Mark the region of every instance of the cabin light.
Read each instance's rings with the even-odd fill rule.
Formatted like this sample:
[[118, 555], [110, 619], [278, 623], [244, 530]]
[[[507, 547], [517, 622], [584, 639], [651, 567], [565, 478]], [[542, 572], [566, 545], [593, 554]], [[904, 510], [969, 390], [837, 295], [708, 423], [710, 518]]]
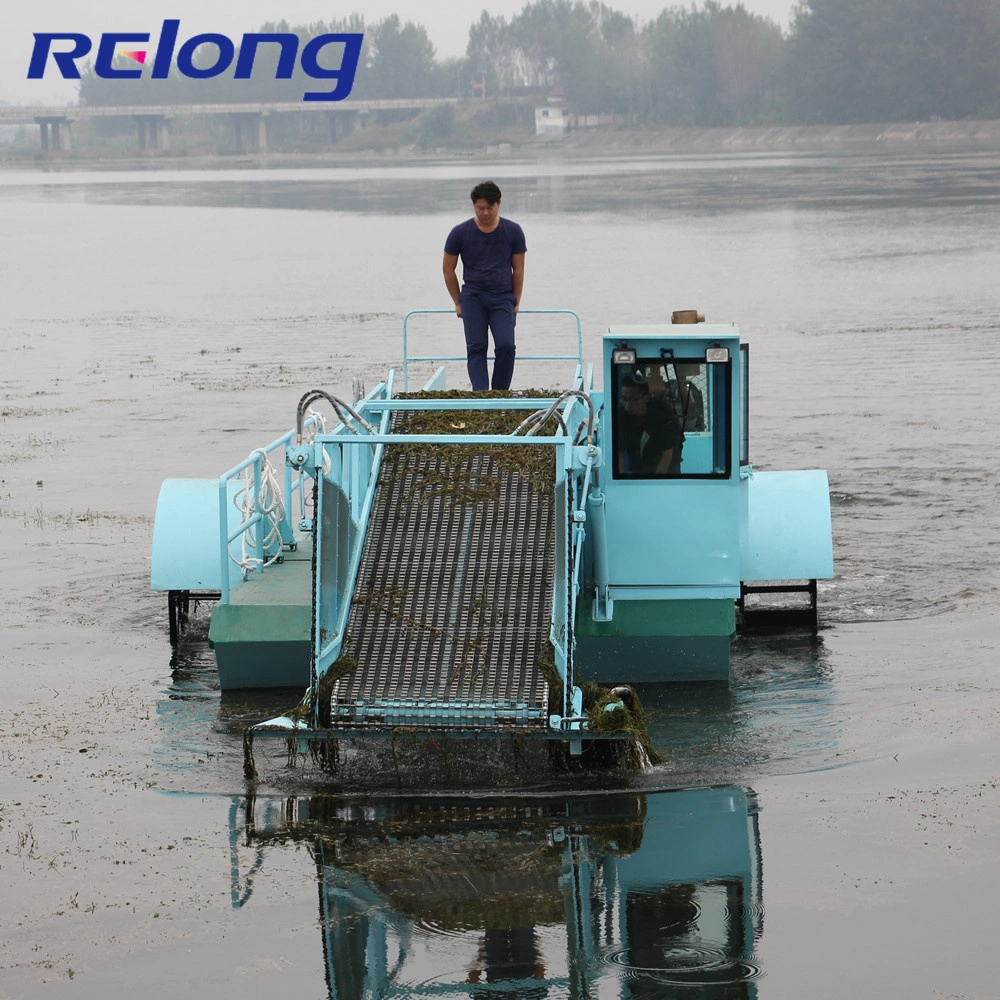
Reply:
[[705, 352], [705, 359], [706, 363], [727, 363], [729, 360], [729, 350], [726, 348], [707, 348]]
[[635, 349], [624, 347], [613, 349], [612, 354], [612, 363], [617, 366], [620, 365], [635, 366], [637, 358]]

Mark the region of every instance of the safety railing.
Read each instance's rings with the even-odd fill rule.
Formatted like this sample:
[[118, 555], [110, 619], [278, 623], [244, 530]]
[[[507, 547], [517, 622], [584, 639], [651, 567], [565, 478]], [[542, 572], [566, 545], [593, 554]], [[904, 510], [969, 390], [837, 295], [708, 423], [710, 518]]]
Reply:
[[[293, 499], [297, 492], [302, 501], [303, 474], [292, 470], [285, 462], [284, 452], [297, 433], [293, 428], [265, 447], [254, 451], [249, 457], [220, 476], [218, 483], [219, 499], [218, 508], [219, 522], [221, 586], [221, 603], [229, 604], [231, 591], [230, 577], [231, 547], [249, 530], [259, 526], [254, 535], [254, 558], [262, 570], [270, 553], [266, 550], [264, 528], [265, 514], [257, 507], [265, 475], [265, 463], [270, 464], [271, 456], [280, 450], [280, 464], [284, 471], [284, 488], [282, 497], [283, 515], [277, 525], [281, 544], [294, 544], [294, 533], [292, 517]], [[230, 509], [232, 503], [231, 482], [252, 467], [252, 486], [253, 490], [252, 513], [231, 531], [229, 527]], [[320, 418], [315, 415], [309, 417], [304, 426], [312, 429]]]
[[[464, 361], [468, 359], [466, 355], [409, 355], [408, 325], [410, 318], [415, 315], [442, 314], [455, 315], [454, 309], [415, 309], [405, 313], [403, 321], [403, 390], [409, 392], [408, 375], [410, 362], [433, 362]], [[575, 311], [567, 309], [523, 309], [518, 312], [519, 317], [527, 315], [565, 315], [574, 318], [576, 327], [577, 354], [526, 355], [518, 353], [517, 358], [518, 362], [531, 361], [547, 361], [570, 360], [576, 361], [578, 365], [583, 366], [583, 354], [582, 327], [580, 317]], [[487, 360], [495, 360], [491, 353]]]

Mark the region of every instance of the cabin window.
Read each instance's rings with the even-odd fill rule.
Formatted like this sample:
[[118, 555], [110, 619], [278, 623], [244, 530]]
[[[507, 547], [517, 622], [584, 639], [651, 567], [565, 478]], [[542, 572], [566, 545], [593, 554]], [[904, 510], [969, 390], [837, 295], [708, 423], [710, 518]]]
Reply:
[[730, 362], [708, 364], [703, 358], [680, 359], [668, 358], [640, 359], [633, 364], [612, 366], [613, 474], [615, 478], [642, 479], [679, 478], [727, 478], [730, 473], [731, 406], [729, 388]]

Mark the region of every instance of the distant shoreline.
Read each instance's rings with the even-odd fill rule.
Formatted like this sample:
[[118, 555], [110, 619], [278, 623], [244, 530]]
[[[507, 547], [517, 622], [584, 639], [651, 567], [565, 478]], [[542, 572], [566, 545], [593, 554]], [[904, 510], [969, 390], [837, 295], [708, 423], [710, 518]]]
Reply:
[[248, 151], [212, 154], [117, 154], [111, 151], [58, 153], [45, 156], [4, 155], [4, 147], [0, 146], [0, 169], [64, 165], [134, 164], [148, 169], [217, 166], [358, 164], [405, 160], [439, 161], [443, 159], [494, 160], [498, 157], [525, 158], [553, 157], [584, 158], [672, 155], [703, 155], [839, 151], [844, 152], [973, 152], [1000, 149], [1000, 120], [880, 123], [844, 125], [731, 127], [667, 127], [653, 128], [608, 125], [572, 131], [557, 139], [497, 133], [497, 142], [474, 150], [441, 146], [426, 151], [402, 143], [381, 148], [342, 150], [334, 146], [317, 152]]
[[606, 128], [578, 131], [553, 145], [574, 153], [660, 153], [813, 151], [832, 148], [853, 148], [871, 150], [920, 146], [981, 148], [1000, 147], [1000, 120], [881, 123], [846, 125], [776, 126], [713, 128], [684, 127], [651, 129], [634, 128], [626, 129]]

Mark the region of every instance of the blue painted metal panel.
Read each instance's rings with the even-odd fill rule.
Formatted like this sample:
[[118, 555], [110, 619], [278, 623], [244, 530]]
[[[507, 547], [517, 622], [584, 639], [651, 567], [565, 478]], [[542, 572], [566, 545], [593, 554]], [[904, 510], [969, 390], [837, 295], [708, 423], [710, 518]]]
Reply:
[[737, 483], [732, 481], [645, 480], [641, 481], [606, 481], [609, 576], [611, 586], [739, 586], [739, 492]]
[[693, 586], [669, 585], [667, 586], [615, 586], [608, 589], [612, 602], [621, 601], [697, 600], [736, 600], [740, 595], [739, 585], [711, 586]]
[[751, 478], [743, 481], [746, 507], [746, 530], [740, 552], [741, 580], [748, 581], [788, 580], [830, 578], [834, 575], [831, 517], [828, 480], [825, 470], [755, 472]]
[[317, 654], [323, 653], [328, 640], [340, 635], [340, 624], [345, 619], [352, 594], [351, 566], [360, 528], [351, 516], [351, 501], [337, 484], [322, 476], [321, 480], [316, 539], [318, 543], [317, 562], [316, 619], [322, 641], [317, 649]]
[[446, 388], [446, 367], [442, 365], [435, 372], [425, 385], [422, 391], [426, 392], [439, 391], [444, 391]]
[[712, 434], [707, 432], [689, 431], [685, 432], [681, 466], [681, 474], [709, 474], [713, 472], [714, 455]]
[[[168, 479], [163, 482], [158, 498], [153, 533], [151, 568], [151, 590], [172, 590], [211, 591], [221, 589], [219, 505], [219, 479]], [[240, 525], [240, 513], [231, 501], [243, 484], [239, 478], [229, 481], [228, 525], [230, 535]], [[240, 569], [230, 561], [229, 568], [229, 586], [234, 587], [243, 578]]]

